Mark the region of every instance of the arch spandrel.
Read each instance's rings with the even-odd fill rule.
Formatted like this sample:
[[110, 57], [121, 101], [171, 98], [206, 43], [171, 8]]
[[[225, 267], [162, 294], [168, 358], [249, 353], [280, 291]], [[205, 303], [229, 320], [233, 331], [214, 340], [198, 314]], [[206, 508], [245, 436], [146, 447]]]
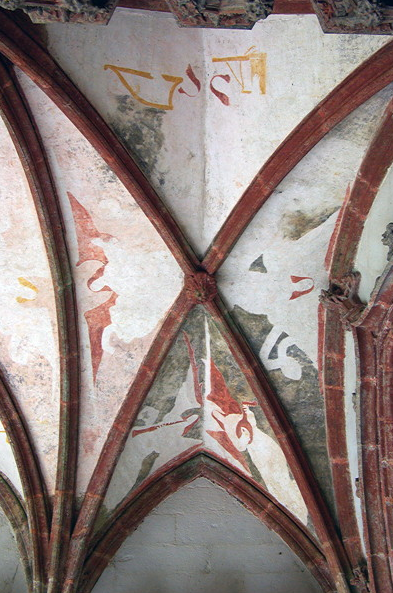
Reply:
[[[383, 38], [369, 35], [360, 38], [323, 35], [316, 17], [311, 15], [271, 15], [267, 20], [258, 22], [249, 32], [185, 29], [178, 26], [172, 16], [129, 11], [118, 8], [107, 26], [100, 29], [57, 24], [45, 25], [50, 53], [87, 97], [133, 155], [188, 237], [195, 251], [202, 255], [257, 172], [283, 140], [318, 103], [357, 66], [388, 41]], [[286, 41], [277, 45], [277, 37]]]
[[163, 466], [169, 466], [182, 456], [190, 454], [194, 451], [209, 451], [245, 475], [258, 483], [306, 525], [312, 525], [305, 503], [288, 466], [284, 454], [266, 417], [213, 320], [200, 304], [190, 314], [186, 320], [135, 420], [125, 448], [116, 467], [104, 505], [109, 511], [126, 496], [129, 491], [141, 487]]
[[[265, 525], [261, 529], [265, 534], [263, 538], [265, 543], [277, 541], [281, 538], [307, 567], [318, 582], [308, 579], [308, 586], [328, 592], [333, 591], [333, 586], [326, 571], [325, 560], [312, 535], [297, 521], [287, 514], [281, 505], [276, 505], [269, 496], [221, 462], [209, 455], [194, 453], [171, 467], [164, 468], [144, 489], [138, 489], [103, 525], [96, 535], [88, 555], [81, 583], [83, 593], [89, 592], [108, 562], [126, 540], [131, 542], [134, 535], [138, 546], [138, 536], [136, 530], [146, 517], [154, 521], [157, 506], [166, 499], [170, 501], [172, 493], [180, 492], [196, 479], [205, 478], [215, 485], [225, 490], [261, 521]], [[208, 518], [210, 510], [217, 513], [222, 505], [215, 496], [209, 501], [199, 490], [196, 496], [200, 499], [190, 504], [187, 511], [192, 525], [192, 515], [194, 507], [201, 505], [200, 524], [205, 525], [204, 532], [210, 533], [211, 545], [215, 536], [212, 531], [220, 525], [216, 522], [212, 525]], [[179, 519], [178, 539], [185, 536], [186, 540], [182, 545], [192, 542], [194, 529], [187, 530], [187, 518], [183, 512], [183, 519]], [[235, 509], [228, 526], [230, 533], [227, 537], [236, 537], [236, 514]], [[245, 542], [255, 541], [255, 533], [245, 533], [240, 536]], [[269, 575], [259, 575], [259, 587], [268, 582]], [[159, 537], [165, 540], [165, 527]], [[281, 587], [286, 591], [285, 584], [281, 582]], [[122, 527], [121, 531], [117, 527], [121, 521]], [[173, 542], [167, 544], [174, 549]], [[258, 525], [254, 522], [254, 528], [259, 529]], [[257, 581], [252, 578], [254, 587]], [[170, 517], [166, 524], [171, 523]]]
[[[56, 307], [50, 269], [33, 198], [24, 169], [4, 121], [0, 118], [0, 153], [2, 177], [0, 208], [1, 227], [0, 232], [0, 280], [2, 287], [0, 298], [0, 305], [2, 312], [0, 326], [0, 367], [28, 424], [48, 487], [53, 493], [57, 459], [59, 388], [59, 367]], [[11, 451], [10, 446], [3, 451], [8, 455]]]

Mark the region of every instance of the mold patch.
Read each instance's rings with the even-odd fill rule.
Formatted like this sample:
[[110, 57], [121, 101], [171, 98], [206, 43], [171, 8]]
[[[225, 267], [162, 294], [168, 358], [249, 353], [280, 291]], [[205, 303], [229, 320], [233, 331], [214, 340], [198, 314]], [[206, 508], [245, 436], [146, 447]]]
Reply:
[[110, 123], [112, 128], [116, 134], [130, 152], [141, 169], [150, 180], [153, 177], [159, 180], [160, 186], [165, 183], [163, 172], [157, 171], [156, 166], [157, 166], [158, 154], [162, 147], [164, 142], [164, 136], [162, 132], [163, 119], [164, 115], [163, 111], [155, 108], [142, 106], [135, 101], [129, 95], [120, 95], [116, 97], [117, 103], [117, 108], [116, 113]]
[[284, 214], [282, 221], [282, 230], [284, 238], [294, 241], [299, 239], [308, 232], [322, 224], [335, 212], [339, 209], [338, 205], [333, 207], [324, 209], [324, 210], [318, 213], [309, 213], [299, 210]]
[[262, 254], [254, 261], [253, 261], [249, 268], [249, 271], [257, 272], [262, 273], [267, 273], [267, 270], [264, 264], [263, 258], [263, 254]]
[[[325, 409], [324, 400], [319, 388], [318, 373], [312, 362], [304, 352], [294, 344], [287, 348], [287, 356], [294, 359], [301, 367], [301, 375], [299, 380], [291, 379], [284, 375], [280, 368], [268, 371], [269, 378], [287, 414], [293, 425], [300, 442], [307, 455], [312, 468], [328, 504], [335, 517], [336, 517], [331, 474], [326, 442]], [[249, 313], [240, 307], [236, 305], [232, 311], [235, 319], [244, 332], [253, 351], [259, 357], [263, 345], [273, 326], [266, 315]], [[274, 357], [277, 352], [271, 351], [270, 358]]]

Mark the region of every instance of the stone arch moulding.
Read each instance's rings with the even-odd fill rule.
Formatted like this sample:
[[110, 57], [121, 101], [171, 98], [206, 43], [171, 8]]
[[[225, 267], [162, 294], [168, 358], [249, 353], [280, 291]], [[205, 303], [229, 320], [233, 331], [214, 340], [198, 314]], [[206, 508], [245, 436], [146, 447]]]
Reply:
[[[65, 461], [57, 465], [56, 490], [52, 509], [33, 445], [27, 433], [23, 440], [29, 441], [30, 450], [25, 446], [21, 462], [18, 466], [22, 477], [25, 471], [34, 476], [27, 481], [27, 514], [31, 528], [34, 565], [33, 578], [36, 587], [43, 586], [46, 581], [46, 566], [50, 566], [49, 573], [58, 575], [64, 556], [64, 550], [70, 534], [72, 509], [74, 498], [77, 445], [79, 393], [79, 346], [74, 291], [61, 213], [55, 188], [42, 144], [28, 108], [10, 65], [2, 58], [0, 62], [0, 82], [3, 90], [0, 99], [0, 112], [5, 121], [25, 171], [44, 241], [53, 283], [58, 324], [60, 356], [60, 397], [59, 458]], [[27, 431], [20, 409], [15, 411], [11, 425], [12, 430], [20, 424]], [[18, 433], [24, 437], [20, 428]]]
[[33, 579], [31, 562], [29, 556], [29, 552], [31, 548], [31, 542], [27, 516], [25, 506], [22, 500], [14, 488], [11, 482], [5, 475], [0, 472], [0, 506], [11, 526], [14, 533], [22, 565], [24, 569], [26, 580], [29, 586]]
[[198, 477], [206, 478], [224, 489], [271, 529], [280, 536], [283, 540], [308, 568], [318, 582], [325, 593], [333, 593], [336, 589], [325, 557], [318, 544], [296, 519], [287, 512], [282, 506], [275, 503], [263, 489], [239, 474], [210, 453], [195, 451], [190, 454], [181, 456], [156, 472], [144, 487], [131, 492], [118, 507], [95, 537], [89, 550], [81, 578], [79, 593], [89, 593], [108, 563], [125, 540], [155, 507], [169, 496]]
[[[359, 67], [322, 101], [287, 138], [263, 167], [230, 215], [215, 240], [205, 260], [201, 263], [192, 251], [176, 223], [119, 141], [88, 102], [34, 38], [19, 27], [4, 12], [0, 12], [0, 52], [9, 60], [26, 72], [48, 95], [87, 138], [117, 175], [136, 200], [168, 246], [186, 274], [191, 275], [204, 268], [212, 275], [216, 271], [243, 230], [280, 181], [327, 132], [353, 110], [393, 80], [393, 42], [387, 44]], [[184, 289], [169, 314], [146, 359], [144, 366], [127, 398], [123, 411], [127, 412], [120, 424], [114, 424], [86, 496], [73, 539], [77, 565], [83, 555], [84, 548], [93, 528], [94, 521], [121, 449], [121, 444], [127, 436], [136, 407], [140, 405], [185, 315], [194, 304]], [[303, 490], [308, 492], [324, 535], [324, 545], [331, 542], [330, 559], [336, 567], [336, 576], [340, 574], [340, 565], [346, 562], [329, 517], [315, 499], [314, 482], [308, 468], [304, 471]], [[245, 372], [259, 392], [263, 392], [263, 372], [256, 359], [245, 356]], [[299, 446], [293, 432], [282, 431], [280, 436], [294, 467], [299, 460]], [[269, 400], [277, 429], [280, 433], [282, 409], [272, 393]], [[210, 306], [212, 313], [224, 325], [226, 314], [218, 297], [214, 297]], [[61, 541], [60, 527], [61, 517], [55, 513], [53, 527], [57, 542]], [[236, 346], [238, 338], [233, 328], [228, 326], [225, 333]], [[139, 395], [136, 403], [129, 401], [136, 391]], [[70, 575], [78, 574], [78, 567], [71, 567]], [[51, 573], [53, 585], [56, 563], [53, 563]], [[66, 586], [71, 591], [73, 584], [72, 577]], [[163, 330], [171, 329], [168, 337]], [[71, 465], [64, 470], [72, 471]]]
[[263, 166], [234, 208], [215, 238], [202, 263], [197, 258], [180, 229], [150, 184], [126, 150], [96, 111], [46, 51], [34, 38], [34, 34], [25, 31], [0, 8], [0, 52], [15, 65], [22, 69], [56, 104], [86, 137], [113, 170], [135, 199], [171, 250], [184, 272], [191, 273], [202, 266], [210, 274], [214, 274], [226, 257], [231, 248], [252, 218], [282, 180], [311, 148], [321, 140], [332, 128], [363, 103], [393, 80], [393, 41], [386, 44], [358, 67], [320, 102], [287, 137]]
[[393, 80], [393, 42], [389, 42], [359, 66], [327, 95], [293, 130], [263, 165], [233, 209], [214, 239], [202, 263], [203, 268], [211, 274], [215, 273], [221, 265], [240, 236], [254, 216], [270, 196], [281, 181], [320, 140], [336, 125], [352, 112]]
[[[12, 447], [20, 476], [26, 500], [26, 516], [28, 524], [28, 548], [31, 559], [31, 571], [26, 571], [28, 585], [32, 588], [32, 582], [41, 583], [45, 581], [45, 566], [48, 558], [50, 503], [32, 439], [27, 424], [6, 377], [2, 375], [0, 385], [1, 398], [0, 415]], [[42, 209], [39, 204], [44, 202], [40, 174], [34, 164], [35, 160], [45, 168], [44, 162], [35, 150], [37, 148], [32, 127], [22, 104], [21, 99], [5, 65], [1, 59], [0, 68], [0, 80], [3, 89], [0, 98], [0, 113], [6, 125], [24, 168], [36, 209], [41, 228], [48, 229]], [[48, 238], [47, 249], [51, 241], [51, 231], [42, 234]], [[18, 530], [15, 535], [18, 539]]]
[[[95, 111], [57, 66], [46, 52], [2, 13], [0, 17], [0, 50], [12, 61], [23, 69], [58, 105], [74, 124], [79, 128], [117, 174], [134, 197], [138, 196], [139, 202], [145, 212], [172, 250], [183, 270], [192, 275], [200, 268], [200, 262], [182, 247], [183, 237], [172, 219], [151, 189], [148, 183], [136, 167], [131, 158]], [[159, 367], [161, 361], [187, 311], [194, 305], [185, 289], [180, 295], [155, 341], [115, 423], [111, 430], [85, 497], [71, 541], [65, 584], [66, 590], [72, 590], [82, 563], [85, 546], [93, 529], [94, 519], [98, 511], [121, 449], [121, 445], [129, 432], [133, 413], [140, 404]], [[318, 490], [301, 449], [295, 438], [293, 430], [284, 422], [286, 428], [280, 428], [284, 418], [279, 402], [268, 402], [275, 420], [275, 428], [279, 433], [292, 467], [296, 466], [295, 473], [301, 477], [303, 491], [307, 493], [312, 509], [313, 518], [323, 540], [329, 549], [330, 562], [335, 566], [336, 578], [341, 582], [343, 590], [347, 590], [343, 580], [341, 564], [347, 572], [349, 567], [328, 513], [316, 491]], [[259, 392], [263, 392], [263, 386], [258, 388], [259, 376], [255, 377], [254, 369], [260, 366], [256, 360], [252, 359], [245, 364], [253, 366], [253, 371], [248, 373]], [[55, 583], [55, 563], [49, 580]], [[53, 534], [58, 532], [60, 522], [58, 516]], [[218, 305], [214, 310], [217, 319], [221, 314]], [[144, 190], [135, 180], [135, 176], [143, 183]], [[167, 337], [168, 325], [174, 328]], [[229, 328], [226, 333], [236, 341]], [[139, 394], [135, 402], [133, 395]], [[15, 36], [10, 38], [11, 31]], [[388, 81], [384, 80], [383, 87]]]
[[[389, 496], [386, 492], [391, 489], [390, 477], [385, 481], [381, 461], [387, 458], [387, 444], [390, 414], [387, 405], [389, 374], [376, 370], [383, 359], [389, 369], [389, 357], [391, 353], [391, 344], [383, 327], [389, 323], [388, 310], [391, 303], [388, 266], [363, 315], [364, 307], [357, 296], [356, 289], [359, 278], [353, 274], [354, 261], [365, 222], [385, 176], [393, 161], [393, 101], [390, 101], [384, 112], [381, 122], [363, 159], [353, 186], [349, 188], [333, 234], [326, 259], [326, 264], [329, 270], [330, 290], [322, 295], [321, 299], [326, 308], [320, 307], [320, 358], [319, 362], [321, 387], [325, 394], [329, 452], [340, 523], [345, 548], [360, 582], [366, 582], [358, 529], [353, 509], [351, 480], [349, 469], [345, 430], [344, 387], [345, 329], [352, 329], [356, 346], [357, 365], [361, 369], [360, 384], [360, 416], [362, 459], [361, 463], [364, 483], [361, 493], [364, 520], [368, 570], [372, 591], [392, 591], [388, 551], [386, 546], [392, 527], [390, 514], [387, 509]], [[337, 290], [346, 304], [343, 308], [332, 302], [332, 293]], [[378, 316], [383, 308], [386, 315], [382, 323]], [[370, 392], [372, 381], [376, 384]]]
[[359, 273], [353, 273], [342, 278], [339, 284], [335, 284], [335, 292], [329, 291], [323, 295], [324, 303], [330, 313], [337, 316], [340, 322], [353, 332], [358, 366], [358, 380], [360, 392], [360, 434], [362, 483], [360, 489], [370, 587], [371, 592], [393, 592], [391, 567], [392, 553], [391, 547], [393, 526], [391, 506], [393, 482], [391, 468], [392, 419], [391, 386], [392, 369], [393, 275], [392, 261], [390, 260], [382, 275], [378, 280], [367, 306], [363, 305], [357, 295]]

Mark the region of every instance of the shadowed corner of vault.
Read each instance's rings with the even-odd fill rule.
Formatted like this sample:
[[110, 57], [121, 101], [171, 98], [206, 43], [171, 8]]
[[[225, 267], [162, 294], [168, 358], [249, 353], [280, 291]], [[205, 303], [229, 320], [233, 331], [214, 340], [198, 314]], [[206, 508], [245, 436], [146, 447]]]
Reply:
[[305, 503], [271, 427], [214, 321], [202, 305], [197, 305], [187, 317], [158, 374], [139, 412], [116, 468], [105, 499], [104, 513], [111, 512], [124, 498], [138, 487], [148, 483], [153, 476], [180, 463], [199, 451], [211, 452], [216, 457], [259, 485], [313, 531]]

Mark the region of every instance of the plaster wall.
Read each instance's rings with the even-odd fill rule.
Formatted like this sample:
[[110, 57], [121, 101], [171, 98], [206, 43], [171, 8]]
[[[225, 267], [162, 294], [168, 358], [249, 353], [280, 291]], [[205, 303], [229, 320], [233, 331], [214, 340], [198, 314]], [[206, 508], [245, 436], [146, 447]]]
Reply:
[[[0, 196], [0, 336], [1, 370], [7, 382], [11, 387], [27, 423], [40, 460], [48, 488], [53, 492], [57, 454], [59, 390], [59, 366], [56, 310], [50, 269], [33, 198], [22, 164], [4, 122], [0, 118], [0, 169], [1, 173]], [[7, 441], [5, 433], [0, 432], [0, 450], [3, 455], [12, 457], [11, 448]], [[9, 469], [15, 464], [11, 459], [5, 462]], [[17, 478], [16, 487], [20, 485]]]
[[224, 491], [203, 478], [199, 478], [168, 498], [155, 509], [123, 544], [93, 589], [93, 593], [141, 593], [217, 593], [317, 593], [322, 590], [305, 567], [280, 538]]
[[[52, 24], [46, 26], [50, 52], [128, 147], [173, 213], [198, 253], [202, 255], [234, 205], [264, 162], [305, 115], [358, 65], [387, 42], [386, 38], [374, 36], [323, 35], [315, 15], [290, 16], [272, 15], [256, 24], [251, 31], [219, 30], [185, 30], [178, 27], [172, 15], [117, 9], [108, 26], [103, 28]], [[175, 85], [173, 95], [169, 97], [171, 85]], [[176, 77], [171, 82], [164, 77]]]
[[0, 587], [1, 593], [27, 593], [27, 589], [25, 580], [24, 571], [19, 558], [16, 542], [9, 524], [1, 510], [0, 511], [0, 542], [1, 558]]
[[29, 101], [38, 125], [54, 176], [64, 221], [73, 277], [76, 289], [81, 358], [81, 414], [78, 489], [82, 492], [87, 483], [111, 424], [166, 313], [182, 288], [183, 275], [175, 259], [153, 226], [130, 194], [93, 147], [47, 96], [21, 71], [17, 69], [17, 74]]
[[364, 552], [365, 550], [362, 513], [360, 495], [357, 491], [357, 482], [359, 479], [359, 457], [358, 444], [360, 440], [358, 435], [359, 427], [359, 420], [358, 416], [359, 404], [359, 391], [357, 387], [357, 372], [354, 340], [351, 332], [346, 331], [345, 336], [344, 383], [345, 391], [345, 406], [346, 428], [346, 437], [350, 472], [354, 505], [360, 536]]
[[18, 491], [20, 495], [23, 495], [23, 491], [18, 469], [13, 454], [10, 441], [7, 436], [6, 432], [2, 423], [0, 421], [0, 471], [4, 473]]
[[382, 235], [385, 231], [388, 223], [393, 222], [392, 197], [393, 191], [393, 167], [390, 167], [381, 185], [377, 195], [374, 201], [364, 226], [355, 261], [355, 269], [361, 273], [361, 279], [359, 289], [359, 295], [362, 301], [367, 303], [374, 288], [378, 278], [383, 272], [387, 264], [388, 247], [382, 243]]

